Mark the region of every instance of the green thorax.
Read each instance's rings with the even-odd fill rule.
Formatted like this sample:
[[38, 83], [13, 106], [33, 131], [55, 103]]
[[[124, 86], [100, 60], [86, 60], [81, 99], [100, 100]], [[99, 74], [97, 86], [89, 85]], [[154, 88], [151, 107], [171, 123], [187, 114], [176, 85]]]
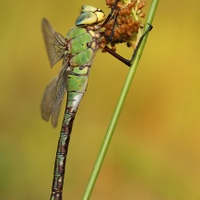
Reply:
[[94, 55], [94, 50], [89, 47], [92, 42], [94, 38], [93, 36], [95, 35], [94, 32], [85, 28], [78, 27], [74, 27], [67, 33], [66, 38], [67, 40], [70, 44], [71, 50], [70, 48], [69, 52], [73, 57], [73, 65], [76, 66], [82, 66], [86, 64], [91, 61]]

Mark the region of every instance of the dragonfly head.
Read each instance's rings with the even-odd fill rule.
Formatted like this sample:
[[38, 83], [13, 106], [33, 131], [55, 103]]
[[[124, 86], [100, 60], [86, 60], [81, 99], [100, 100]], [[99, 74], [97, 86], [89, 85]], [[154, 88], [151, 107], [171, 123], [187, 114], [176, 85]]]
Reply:
[[106, 17], [105, 16], [104, 12], [102, 10], [92, 6], [84, 5], [83, 5], [81, 10], [81, 14], [79, 16], [76, 21], [76, 25], [79, 26], [84, 25], [88, 25], [97, 24], [105, 20]]

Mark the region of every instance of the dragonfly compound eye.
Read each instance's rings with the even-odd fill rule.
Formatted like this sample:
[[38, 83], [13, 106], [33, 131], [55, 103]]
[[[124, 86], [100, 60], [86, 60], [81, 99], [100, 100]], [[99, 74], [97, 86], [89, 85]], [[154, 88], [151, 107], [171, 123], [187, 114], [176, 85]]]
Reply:
[[81, 11], [84, 12], [94, 12], [98, 10], [98, 8], [91, 6], [87, 5], [83, 5]]
[[84, 25], [90, 25], [98, 23], [104, 21], [106, 17], [105, 16], [105, 15], [102, 10], [92, 6], [84, 5], [82, 7], [80, 16], [77, 18], [76, 23], [77, 26]]
[[102, 12], [104, 11], [96, 11], [95, 13], [97, 17], [97, 23], [104, 21], [105, 19], [106, 18], [104, 13]]
[[94, 13], [90, 12], [84, 12], [80, 14], [76, 21], [76, 26], [87, 25], [91, 25], [97, 22], [97, 17]]

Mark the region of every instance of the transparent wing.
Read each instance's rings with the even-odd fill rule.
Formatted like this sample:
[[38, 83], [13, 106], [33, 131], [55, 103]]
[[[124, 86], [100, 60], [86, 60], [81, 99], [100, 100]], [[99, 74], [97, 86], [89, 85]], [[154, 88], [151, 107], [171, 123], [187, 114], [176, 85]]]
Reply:
[[52, 112], [53, 113], [55, 112], [62, 101], [66, 91], [66, 86], [67, 82], [66, 77], [68, 76], [65, 74], [69, 72], [66, 71], [67, 67], [67, 63], [64, 63], [58, 75], [56, 89], [56, 95], [55, 95], [56, 97], [54, 102], [54, 106]]
[[58, 118], [59, 116], [62, 103], [60, 103], [60, 104], [52, 115], [51, 118], [51, 122], [53, 127], [55, 128], [57, 125]]
[[43, 18], [42, 23], [42, 29], [44, 37], [46, 48], [50, 62], [52, 68], [58, 61], [60, 61], [61, 60], [64, 54], [64, 52], [66, 49], [66, 41], [64, 37], [60, 34], [55, 31], [52, 27], [50, 23], [49, 23], [47, 19]]
[[49, 83], [46, 88], [43, 98], [41, 106], [42, 117], [45, 121], [49, 121], [49, 118], [52, 113], [54, 107], [54, 103], [56, 98], [56, 91], [58, 76], [57, 76], [53, 78]]
[[56, 127], [58, 118], [60, 111], [62, 101], [66, 91], [67, 80], [68, 70], [67, 62], [65, 62], [62, 67], [58, 75], [59, 76], [54, 77], [47, 86], [44, 94], [41, 106], [42, 117], [45, 121], [49, 121], [50, 115], [52, 115], [51, 120], [53, 128], [54, 127]]

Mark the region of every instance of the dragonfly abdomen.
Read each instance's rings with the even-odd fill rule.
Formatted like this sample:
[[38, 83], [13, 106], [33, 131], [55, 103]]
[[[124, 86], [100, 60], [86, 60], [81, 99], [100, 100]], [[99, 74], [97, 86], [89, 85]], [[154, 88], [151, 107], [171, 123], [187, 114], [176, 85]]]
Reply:
[[89, 67], [79, 68], [81, 67], [75, 67], [73, 71], [69, 72], [68, 76], [67, 95], [67, 103], [62, 126], [61, 131], [60, 137], [57, 150], [56, 157], [54, 172], [54, 178], [52, 188], [51, 200], [61, 200], [62, 198], [62, 193], [64, 178], [65, 167], [67, 151], [73, 124], [78, 107], [81, 100], [85, 92], [87, 87], [89, 71]]

